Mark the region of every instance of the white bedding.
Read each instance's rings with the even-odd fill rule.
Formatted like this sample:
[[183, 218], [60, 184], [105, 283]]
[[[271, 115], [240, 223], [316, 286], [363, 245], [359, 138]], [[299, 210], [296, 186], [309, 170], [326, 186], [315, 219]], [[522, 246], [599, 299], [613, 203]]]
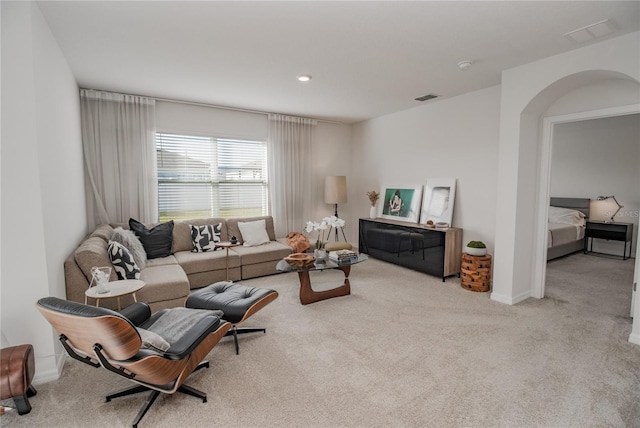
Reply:
[[549, 222], [548, 227], [547, 248], [555, 247], [575, 241], [583, 239], [585, 234], [585, 226], [574, 225], [563, 223], [553, 223]]

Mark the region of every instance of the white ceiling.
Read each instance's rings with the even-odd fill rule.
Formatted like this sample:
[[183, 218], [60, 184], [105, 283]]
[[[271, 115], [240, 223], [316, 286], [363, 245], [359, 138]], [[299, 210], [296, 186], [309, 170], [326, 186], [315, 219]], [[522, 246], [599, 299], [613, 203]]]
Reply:
[[[414, 98], [431, 93], [449, 97], [499, 84], [503, 70], [640, 29], [640, 1], [497, 1], [411, 1], [407, 2], [331, 1], [260, 2], [230, 1], [128, 1], [43, 1], [38, 4], [81, 87], [300, 116], [351, 123], [422, 105]], [[607, 19], [617, 28], [615, 33], [580, 45], [563, 36], [568, 32]], [[467, 71], [460, 71], [457, 65], [460, 60], [472, 60], [475, 64]], [[298, 74], [311, 74], [313, 79], [305, 84], [294, 79]]]

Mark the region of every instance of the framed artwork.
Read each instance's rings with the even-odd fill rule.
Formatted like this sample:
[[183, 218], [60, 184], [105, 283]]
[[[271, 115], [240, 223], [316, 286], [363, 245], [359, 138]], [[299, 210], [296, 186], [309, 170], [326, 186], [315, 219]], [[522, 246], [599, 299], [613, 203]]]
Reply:
[[456, 178], [450, 179], [428, 179], [425, 188], [420, 216], [420, 224], [425, 224], [429, 219], [436, 223], [447, 223], [448, 227], [452, 225], [452, 221], [455, 198], [456, 186]]
[[409, 187], [405, 186], [383, 186], [381, 190], [382, 204], [379, 205], [379, 213], [380, 217], [390, 219], [415, 223], [419, 220], [420, 203], [422, 196], [422, 186]]

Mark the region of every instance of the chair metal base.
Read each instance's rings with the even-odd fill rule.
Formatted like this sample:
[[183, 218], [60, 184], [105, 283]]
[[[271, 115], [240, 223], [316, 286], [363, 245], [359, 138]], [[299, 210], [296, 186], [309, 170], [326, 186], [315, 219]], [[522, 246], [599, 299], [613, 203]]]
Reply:
[[238, 328], [235, 324], [224, 336], [233, 336], [235, 345], [236, 355], [239, 355], [239, 351], [238, 334], [244, 334], [248, 333], [261, 332], [266, 333], [266, 328], [246, 328], [242, 327]]
[[[127, 388], [117, 391], [106, 396], [106, 402], [110, 402], [112, 398], [117, 398], [135, 394], [142, 392], [151, 391], [149, 395], [133, 421], [132, 426], [136, 428], [141, 420], [155, 401], [161, 392], [142, 385], [137, 385], [132, 387]], [[207, 402], [207, 397], [206, 393], [184, 384], [179, 387], [177, 391], [189, 395], [202, 399], [203, 404]], [[209, 367], [209, 362], [206, 361], [199, 364], [194, 371], [194, 372], [200, 369]]]

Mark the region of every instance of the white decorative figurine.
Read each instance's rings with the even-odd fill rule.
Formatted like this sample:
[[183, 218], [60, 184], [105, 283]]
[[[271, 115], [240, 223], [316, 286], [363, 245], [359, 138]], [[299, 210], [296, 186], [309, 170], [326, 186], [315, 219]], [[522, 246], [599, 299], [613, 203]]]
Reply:
[[92, 283], [90, 284], [90, 288], [93, 284], [96, 288], [96, 292], [100, 294], [108, 293], [110, 290], [108, 286], [111, 271], [111, 267], [97, 267], [93, 266], [91, 270], [92, 276]]

